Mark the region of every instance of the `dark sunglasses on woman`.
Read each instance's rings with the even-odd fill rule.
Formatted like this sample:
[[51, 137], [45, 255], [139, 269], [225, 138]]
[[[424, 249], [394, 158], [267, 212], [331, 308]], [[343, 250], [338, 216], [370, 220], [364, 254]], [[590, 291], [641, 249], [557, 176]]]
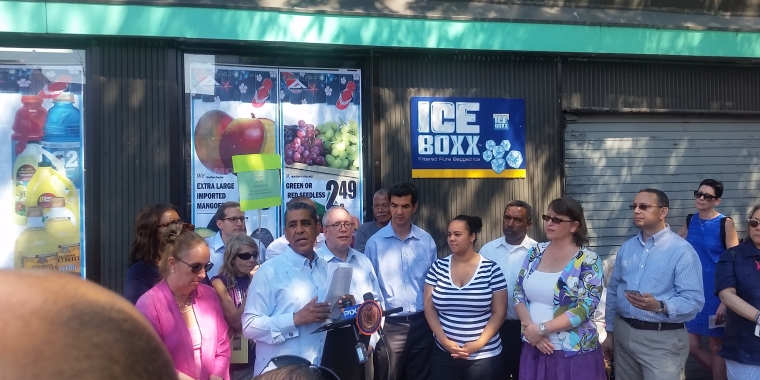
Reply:
[[699, 199], [703, 197], [706, 201], [712, 201], [716, 199], [717, 199], [717, 197], [713, 195], [701, 192], [702, 191], [695, 190], [694, 193], [694, 197], [695, 199]]
[[209, 272], [214, 266], [213, 262], [209, 262], [205, 264], [198, 263], [190, 264], [178, 258], [177, 259], [177, 260], [189, 266], [191, 270], [191, 272], [195, 274], [199, 273], [201, 269], [205, 269], [205, 272]]
[[258, 261], [259, 255], [258, 253], [239, 253], [235, 256], [240, 259], [245, 261], [249, 260], [253, 257], [256, 261], [257, 259]]
[[194, 231], [195, 227], [193, 224], [184, 222], [181, 220], [175, 220], [162, 224], [158, 225], [159, 228], [164, 227], [168, 227], [174, 225], [181, 224], [183, 228], [182, 229], [183, 233], [185, 231]]

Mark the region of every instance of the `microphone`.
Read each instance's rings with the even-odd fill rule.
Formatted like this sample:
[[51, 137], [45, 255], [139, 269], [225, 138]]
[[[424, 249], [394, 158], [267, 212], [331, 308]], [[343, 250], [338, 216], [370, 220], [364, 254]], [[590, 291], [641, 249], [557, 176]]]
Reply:
[[371, 292], [366, 292], [363, 297], [365, 301], [358, 305], [352, 305], [344, 308], [338, 320], [326, 324], [313, 331], [312, 334], [336, 329], [355, 324], [357, 325], [361, 333], [365, 335], [372, 335], [380, 325], [381, 316], [383, 317], [401, 312], [404, 308], [398, 307], [383, 311]]

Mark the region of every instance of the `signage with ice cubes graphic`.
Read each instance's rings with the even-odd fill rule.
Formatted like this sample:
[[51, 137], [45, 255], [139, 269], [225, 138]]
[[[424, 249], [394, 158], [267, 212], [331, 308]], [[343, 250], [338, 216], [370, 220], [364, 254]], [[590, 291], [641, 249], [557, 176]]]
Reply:
[[523, 99], [412, 97], [411, 102], [412, 171], [413, 178], [526, 178], [525, 158], [525, 103]]
[[[491, 162], [492, 169], [498, 174], [502, 173], [506, 168], [507, 165], [513, 168], [518, 169], [523, 162], [522, 153], [516, 150], [508, 151], [511, 147], [510, 141], [505, 139], [498, 146], [492, 139], [485, 142], [486, 149], [483, 153], [483, 157], [486, 161]], [[504, 157], [506, 153], [506, 159]]]

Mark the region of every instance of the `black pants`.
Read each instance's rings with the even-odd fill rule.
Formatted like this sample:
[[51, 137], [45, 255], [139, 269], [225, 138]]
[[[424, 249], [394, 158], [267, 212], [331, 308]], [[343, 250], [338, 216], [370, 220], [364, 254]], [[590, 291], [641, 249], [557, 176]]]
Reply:
[[519, 380], [519, 374], [520, 356], [522, 347], [521, 324], [520, 320], [505, 320], [500, 329], [499, 332], [502, 343], [502, 352], [501, 356], [503, 364], [504, 374], [503, 379], [508, 380], [510, 379], [515, 380]]
[[[359, 363], [357, 354], [355, 348], [357, 342], [353, 330], [357, 328], [352, 325], [335, 330], [328, 331], [326, 338], [321, 362], [321, 366], [331, 369], [341, 380], [364, 380], [364, 364]], [[360, 334], [360, 340], [366, 345], [370, 338]]]
[[[434, 345], [433, 334], [426, 321], [424, 313], [420, 313], [410, 316], [408, 322], [397, 318], [386, 317], [384, 331], [388, 345], [381, 342], [377, 345], [374, 356], [375, 380], [430, 380], [430, 366], [431, 352]], [[388, 356], [390, 356], [390, 372], [389, 369]]]
[[505, 379], [502, 369], [503, 366], [502, 359], [499, 355], [488, 358], [474, 360], [458, 359], [452, 358], [450, 353], [435, 345], [433, 349], [431, 364], [431, 370], [432, 378], [436, 380], [497, 380]]

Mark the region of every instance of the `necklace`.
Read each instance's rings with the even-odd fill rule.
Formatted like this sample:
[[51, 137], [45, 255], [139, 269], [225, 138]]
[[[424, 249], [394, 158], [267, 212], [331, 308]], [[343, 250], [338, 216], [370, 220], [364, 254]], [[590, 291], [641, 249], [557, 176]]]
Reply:
[[[191, 303], [191, 299], [189, 296], [185, 304], [184, 305], [178, 302], [177, 301], [177, 305], [179, 308], [180, 312], [184, 314], [190, 310]], [[175, 296], [175, 300], [176, 302], [176, 298]]]

